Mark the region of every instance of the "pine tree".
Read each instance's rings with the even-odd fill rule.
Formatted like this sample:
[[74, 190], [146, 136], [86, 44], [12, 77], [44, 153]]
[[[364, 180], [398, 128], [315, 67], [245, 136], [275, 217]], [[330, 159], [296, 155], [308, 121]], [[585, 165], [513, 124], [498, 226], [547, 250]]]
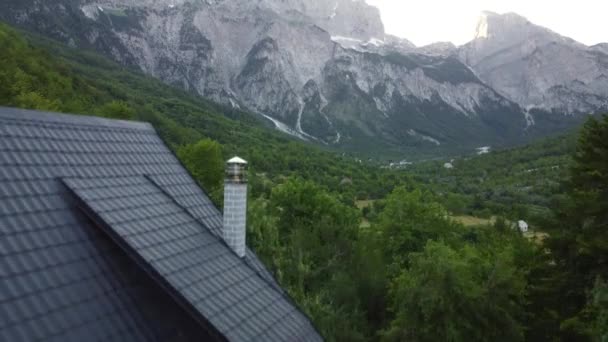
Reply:
[[542, 277], [538, 286], [539, 292], [535, 293], [536, 301], [543, 300], [545, 305], [536, 305], [537, 308], [544, 307], [544, 312], [536, 317], [545, 317], [544, 327], [550, 326], [547, 320], [555, 315], [554, 329], [559, 330], [554, 336], [564, 340], [592, 340], [594, 319], [586, 308], [597, 277], [608, 276], [608, 115], [598, 119], [592, 118], [585, 124], [580, 136], [569, 179], [564, 185], [566, 190], [565, 197], [554, 211], [554, 218], [547, 223], [545, 228], [550, 234], [547, 244], [550, 254], [544, 270], [537, 271]]

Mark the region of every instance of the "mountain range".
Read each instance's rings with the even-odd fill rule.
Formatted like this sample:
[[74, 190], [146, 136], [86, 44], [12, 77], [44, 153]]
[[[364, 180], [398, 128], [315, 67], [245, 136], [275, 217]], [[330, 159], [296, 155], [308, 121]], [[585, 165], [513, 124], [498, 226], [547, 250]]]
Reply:
[[441, 42], [418, 48], [407, 40], [386, 34], [378, 10], [361, 0], [61, 0], [49, 2], [41, 0], [5, 0], [0, 5], [0, 20], [61, 41], [74, 47], [96, 50], [128, 67], [135, 68], [171, 84], [224, 104], [256, 113], [280, 130], [303, 139], [346, 149], [365, 150], [493, 146], [514, 144], [571, 127], [587, 115], [608, 109], [608, 43], [589, 47], [532, 23], [519, 15], [484, 12], [480, 17], [474, 39], [461, 47]]

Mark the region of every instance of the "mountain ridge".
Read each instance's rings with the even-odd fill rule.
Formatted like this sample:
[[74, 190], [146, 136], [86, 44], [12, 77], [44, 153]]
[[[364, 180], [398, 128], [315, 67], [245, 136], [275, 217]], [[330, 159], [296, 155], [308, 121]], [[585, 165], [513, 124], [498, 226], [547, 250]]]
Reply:
[[534, 24], [522, 16], [514, 13], [498, 14], [484, 11], [477, 26], [476, 38], [459, 48], [459, 55], [461, 60], [475, 70], [480, 78], [503, 95], [528, 110], [535, 108], [571, 115], [591, 113], [608, 108], [608, 79], [604, 76], [608, 70], [608, 55], [599, 49], [595, 50], [570, 38], [561, 35], [551, 30]]
[[[379, 149], [418, 146], [428, 148], [444, 145], [481, 146], [519, 143], [560, 129], [578, 120], [564, 119], [550, 107], [532, 106], [511, 93], [484, 68], [470, 65], [487, 51], [484, 45], [478, 50], [441, 44], [418, 48], [406, 40], [386, 35], [378, 11], [362, 1], [341, 0], [322, 2], [315, 0], [197, 1], [189, 0], [169, 1], [65, 0], [50, 4], [35, 0], [0, 4], [1, 19], [77, 46], [95, 49], [125, 65], [137, 68], [164, 81], [230, 106], [246, 109], [261, 114], [282, 130], [300, 138], [348, 149], [371, 145]], [[583, 92], [584, 110], [598, 105], [601, 100]], [[593, 53], [603, 54], [600, 48]]]

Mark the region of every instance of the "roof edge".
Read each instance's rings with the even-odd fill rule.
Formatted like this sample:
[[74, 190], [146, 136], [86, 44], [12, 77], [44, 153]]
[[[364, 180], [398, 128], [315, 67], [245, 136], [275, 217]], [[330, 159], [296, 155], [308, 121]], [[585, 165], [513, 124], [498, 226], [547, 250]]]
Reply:
[[[117, 233], [114, 230], [104, 219], [100, 217], [72, 187], [68, 182], [72, 179], [83, 179], [76, 177], [62, 177], [58, 179], [71, 196], [75, 206], [86, 216], [90, 219], [95, 226], [104, 234], [110, 238], [131, 260], [135, 265], [145, 272], [152, 281], [161, 288], [166, 295], [170, 298], [204, 329], [210, 336], [214, 336], [219, 341], [228, 341], [225, 335], [220, 331], [202, 314], [194, 307], [192, 303], [181, 294], [167, 281], [165, 276], [160, 273], [153, 267]], [[140, 177], [154, 186], [158, 188], [156, 184], [152, 183], [149, 178], [142, 175], [134, 177]], [[163, 192], [163, 195], [169, 197], [175, 205], [178, 205], [172, 198]], [[180, 205], [179, 208], [185, 211]]]
[[126, 129], [131, 129], [153, 131], [153, 127], [150, 123], [138, 121], [131, 121], [112, 119], [95, 116], [75, 114], [67, 114], [54, 112], [16, 108], [0, 106], [0, 119], [4, 119], [20, 121], [28, 121], [40, 123], [59, 124], [100, 127]]
[[[275, 276], [261, 260], [258, 261], [275, 283], [274, 284], [250, 263], [252, 263], [247, 256], [242, 259], [243, 263], [275, 291], [277, 292], [293, 306], [299, 313], [303, 315], [315, 332], [323, 339], [323, 335], [321, 333], [319, 328], [309, 315], [305, 312], [304, 308], [296, 302], [294, 298], [284, 289], [278, 281]], [[209, 199], [211, 203], [220, 213], [223, 218], [223, 212], [217, 208], [216, 204], [211, 201], [211, 198], [205, 189], [198, 183], [193, 175], [162, 136], [155, 132], [168, 149], [195, 184]], [[143, 176], [174, 201], [181, 208], [185, 210], [187, 214], [203, 227], [207, 229], [211, 234], [217, 238], [229, 248], [221, 236], [219, 236], [201, 220], [190, 213], [171, 196], [158, 184], [150, 177], [146, 175]], [[253, 254], [257, 259], [258, 257], [253, 249], [246, 245], [246, 252]]]

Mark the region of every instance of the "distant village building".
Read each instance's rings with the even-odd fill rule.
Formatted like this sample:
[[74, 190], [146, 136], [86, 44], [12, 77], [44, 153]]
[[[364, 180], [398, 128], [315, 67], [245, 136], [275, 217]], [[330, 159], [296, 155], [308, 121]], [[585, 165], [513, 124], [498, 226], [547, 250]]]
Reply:
[[521, 232], [524, 233], [528, 232], [529, 228], [528, 223], [522, 220], [519, 220], [518, 223], [518, 227]]
[[413, 163], [406, 160], [401, 160], [403, 161], [395, 162], [390, 162], [389, 167], [390, 168], [397, 169], [401, 169], [408, 168], [406, 167], [413, 164]]
[[454, 167], [454, 165], [450, 162], [446, 162], [448, 163], [445, 163], [443, 167], [446, 169], [453, 169]]
[[485, 147], [480, 147], [476, 149], [478, 155], [480, 155], [487, 154], [491, 152], [491, 147], [489, 146], [483, 146]]

